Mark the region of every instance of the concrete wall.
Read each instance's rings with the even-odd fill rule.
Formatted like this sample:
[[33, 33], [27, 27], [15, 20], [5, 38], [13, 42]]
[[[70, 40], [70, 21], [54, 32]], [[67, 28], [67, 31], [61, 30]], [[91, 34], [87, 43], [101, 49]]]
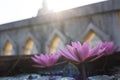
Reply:
[[47, 47], [49, 46], [50, 42], [50, 41], [54, 35], [58, 35], [60, 37], [64, 44], [66, 44], [70, 42], [71, 41], [79, 41], [83, 42], [85, 37], [88, 35], [91, 30], [94, 31], [97, 36], [103, 41], [109, 41], [113, 40], [115, 43], [115, 44], [120, 46], [120, 36], [119, 38], [120, 33], [119, 14], [120, 6], [118, 5], [118, 1], [120, 2], [119, 0], [110, 0], [103, 2], [86, 6], [73, 9], [57, 13], [51, 13], [40, 16], [40, 15], [33, 18], [28, 19], [11, 23], [0, 25], [0, 52], [2, 56], [4, 54], [3, 51], [3, 50], [6, 40], [9, 40], [13, 45], [14, 50], [17, 56], [18, 55], [22, 54], [22, 53], [25, 42], [30, 38], [33, 40], [38, 51], [39, 52], [47, 52]]

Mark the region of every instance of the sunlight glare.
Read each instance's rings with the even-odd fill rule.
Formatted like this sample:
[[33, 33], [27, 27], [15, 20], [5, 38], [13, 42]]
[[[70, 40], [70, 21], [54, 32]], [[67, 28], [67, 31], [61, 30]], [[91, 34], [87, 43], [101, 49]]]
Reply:
[[107, 1], [105, 0], [49, 0], [47, 1], [48, 5], [48, 9], [51, 10], [55, 11], [56, 12], [68, 9], [81, 6], [85, 5], [99, 2], [103, 1]]

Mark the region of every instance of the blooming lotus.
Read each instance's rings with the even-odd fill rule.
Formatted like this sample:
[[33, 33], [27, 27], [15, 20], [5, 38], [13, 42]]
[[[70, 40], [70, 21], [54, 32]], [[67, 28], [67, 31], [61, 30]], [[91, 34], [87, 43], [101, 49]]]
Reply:
[[100, 44], [95, 47], [91, 49], [90, 48], [90, 44], [88, 42], [84, 42], [83, 45], [79, 42], [72, 42], [72, 45], [67, 45], [65, 50], [61, 50], [61, 52], [60, 52], [62, 56], [63, 56], [69, 60], [73, 61], [77, 63], [84, 63], [84, 62], [89, 60], [90, 61], [95, 59], [99, 57], [98, 55], [100, 55], [105, 49], [106, 48], [101, 48], [102, 45]]
[[93, 61], [105, 55], [109, 55], [112, 54], [116, 49], [117, 51], [117, 46], [115, 49], [113, 42], [104, 42], [97, 45], [91, 49], [90, 48], [90, 44], [88, 42], [84, 42], [83, 45], [79, 42], [72, 42], [72, 45], [67, 45], [65, 50], [61, 50], [61, 52], [60, 52], [62, 56], [63, 56], [67, 59], [71, 61], [73, 61], [80, 64], [81, 62], [83, 76], [83, 80], [87, 80], [85, 67], [85, 63], [89, 61]]
[[34, 55], [36, 56], [32, 57], [32, 60], [36, 62], [36, 64], [37, 62], [39, 66], [44, 68], [45, 67], [50, 67], [54, 65], [56, 63], [60, 56], [60, 54], [42, 54], [38, 55]]

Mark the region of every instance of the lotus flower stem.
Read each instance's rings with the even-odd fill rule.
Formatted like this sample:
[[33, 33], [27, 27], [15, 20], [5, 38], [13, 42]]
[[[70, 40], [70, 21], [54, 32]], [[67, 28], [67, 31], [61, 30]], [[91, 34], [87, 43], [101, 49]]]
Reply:
[[51, 66], [49, 72], [50, 70], [50, 75], [49, 80], [54, 80], [53, 76], [52, 67]]
[[55, 80], [53, 70], [53, 66], [52, 66], [50, 67], [49, 68], [49, 73], [50, 71], [49, 80]]
[[56, 65], [58, 65], [62, 64], [67, 63], [67, 61], [63, 61], [58, 63], [54, 64]]
[[105, 56], [105, 59], [102, 69], [105, 73], [106, 64], [107, 65], [108, 58], [109, 57]]
[[82, 63], [81, 67], [82, 65], [82, 70], [83, 80], [87, 80], [86, 70], [85, 63]]

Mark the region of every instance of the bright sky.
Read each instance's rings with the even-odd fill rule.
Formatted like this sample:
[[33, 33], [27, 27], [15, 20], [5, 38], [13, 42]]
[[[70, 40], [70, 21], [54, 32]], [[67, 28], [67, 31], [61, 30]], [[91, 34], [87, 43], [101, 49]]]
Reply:
[[[42, 0], [0, 0], [0, 24], [2, 24], [6, 23], [20, 20], [28, 18], [34, 17], [36, 16], [38, 11], [42, 6]], [[59, 11], [72, 8], [75, 7], [81, 6], [89, 4], [98, 2], [103, 1], [105, 0], [48, 0], [48, 8], [53, 10], [55, 11]]]

